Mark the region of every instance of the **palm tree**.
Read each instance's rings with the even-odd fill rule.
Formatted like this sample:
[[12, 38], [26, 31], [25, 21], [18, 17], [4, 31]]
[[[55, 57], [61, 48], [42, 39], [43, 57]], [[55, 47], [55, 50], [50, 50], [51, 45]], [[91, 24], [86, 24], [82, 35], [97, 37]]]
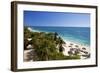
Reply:
[[58, 39], [57, 38], [58, 33], [56, 31], [54, 34], [54, 40]]
[[64, 49], [60, 43], [59, 50], [59, 52], [63, 52], [64, 50]]

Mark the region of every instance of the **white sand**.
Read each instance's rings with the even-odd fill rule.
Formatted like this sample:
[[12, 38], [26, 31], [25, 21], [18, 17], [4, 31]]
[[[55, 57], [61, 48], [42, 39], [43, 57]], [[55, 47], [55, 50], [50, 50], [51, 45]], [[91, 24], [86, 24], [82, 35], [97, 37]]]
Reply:
[[[76, 45], [77, 45], [79, 50], [84, 51], [90, 53], [90, 47], [89, 46], [85, 46], [83, 45], [77, 44], [74, 42], [72, 42], [64, 40], [64, 42], [67, 44], [63, 44], [64, 49], [63, 54], [68, 56], [69, 55], [68, 52], [70, 49], [71, 48], [77, 48]], [[80, 51], [80, 55], [85, 55], [85, 53], [81, 52]], [[82, 49], [83, 47], [87, 49]], [[72, 47], [69, 47], [70, 46]]]

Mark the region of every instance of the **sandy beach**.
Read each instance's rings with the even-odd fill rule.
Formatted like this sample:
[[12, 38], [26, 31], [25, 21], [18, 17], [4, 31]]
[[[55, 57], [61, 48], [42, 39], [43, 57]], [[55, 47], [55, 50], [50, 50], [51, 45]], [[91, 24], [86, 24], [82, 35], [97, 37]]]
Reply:
[[[65, 44], [62, 45], [64, 48], [63, 54], [67, 56], [69, 55], [68, 52], [69, 51], [73, 48], [74, 52], [77, 48], [79, 51], [79, 55], [82, 55], [80, 56], [85, 55], [87, 54], [87, 56], [90, 52], [90, 47], [89, 46], [85, 46], [80, 44], [77, 44], [77, 43], [64, 40]], [[81, 57], [81, 59], [84, 59], [86, 57]]]

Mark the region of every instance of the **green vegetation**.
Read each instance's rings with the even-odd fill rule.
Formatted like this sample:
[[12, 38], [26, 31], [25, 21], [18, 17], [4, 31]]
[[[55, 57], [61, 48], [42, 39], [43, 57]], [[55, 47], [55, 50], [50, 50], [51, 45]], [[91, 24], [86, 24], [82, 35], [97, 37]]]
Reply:
[[[62, 44], [66, 43], [61, 39], [61, 36], [60, 38], [56, 32], [55, 33], [51, 33], [39, 32], [30, 32], [27, 28], [26, 26], [24, 29], [24, 50], [28, 50], [27, 49], [28, 44], [30, 44], [34, 47], [31, 49], [34, 49], [35, 53], [34, 51], [35, 55], [33, 56], [33, 60], [36, 61], [40, 61], [53, 60], [57, 60], [72, 59], [80, 59], [80, 56], [78, 55], [70, 56], [66, 56], [63, 54], [64, 48], [63, 49]], [[32, 40], [30, 41], [27, 40], [27, 38], [32, 38]], [[57, 45], [59, 45], [58, 49], [57, 46]]]

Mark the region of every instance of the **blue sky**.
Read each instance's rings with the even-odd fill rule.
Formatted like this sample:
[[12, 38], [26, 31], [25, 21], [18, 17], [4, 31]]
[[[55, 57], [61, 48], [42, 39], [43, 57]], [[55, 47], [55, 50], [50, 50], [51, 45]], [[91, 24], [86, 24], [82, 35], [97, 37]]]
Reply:
[[54, 26], [69, 27], [90, 27], [90, 14], [86, 13], [75, 13], [61, 12], [50, 12], [36, 11], [24, 11], [24, 25], [27, 26]]

